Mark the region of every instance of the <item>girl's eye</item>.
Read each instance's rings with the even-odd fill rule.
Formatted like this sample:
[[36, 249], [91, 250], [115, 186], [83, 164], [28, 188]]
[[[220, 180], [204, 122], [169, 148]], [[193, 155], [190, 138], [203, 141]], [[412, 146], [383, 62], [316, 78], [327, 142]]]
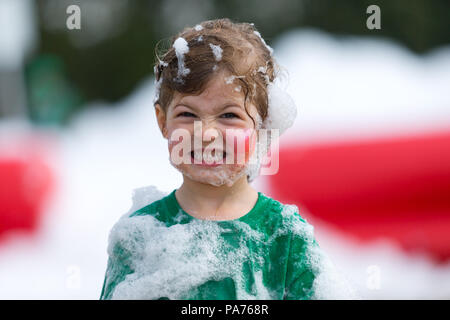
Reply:
[[193, 113], [187, 112], [181, 112], [181, 113], [176, 116], [178, 117], [196, 117]]
[[234, 113], [225, 113], [220, 116], [223, 118], [230, 119], [235, 118], [239, 118], [239, 116]]

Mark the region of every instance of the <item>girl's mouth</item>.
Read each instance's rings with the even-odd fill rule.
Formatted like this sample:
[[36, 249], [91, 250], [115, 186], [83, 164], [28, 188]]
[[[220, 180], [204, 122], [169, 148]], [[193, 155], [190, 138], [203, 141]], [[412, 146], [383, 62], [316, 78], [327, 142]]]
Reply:
[[200, 151], [201, 150], [197, 151], [192, 150], [191, 153], [191, 163], [195, 165], [205, 166], [210, 167], [215, 167], [220, 165], [225, 164], [226, 155], [225, 151], [220, 152], [216, 152], [216, 150], [214, 150], [208, 155], [204, 154], [204, 150]]

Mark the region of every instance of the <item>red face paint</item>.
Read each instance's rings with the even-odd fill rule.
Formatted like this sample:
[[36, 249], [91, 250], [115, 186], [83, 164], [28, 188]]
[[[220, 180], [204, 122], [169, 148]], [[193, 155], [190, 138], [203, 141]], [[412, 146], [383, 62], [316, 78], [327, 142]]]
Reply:
[[256, 143], [256, 131], [253, 129], [227, 129], [226, 134], [226, 142], [227, 150], [234, 150], [234, 163], [241, 164], [247, 163], [250, 157], [253, 153], [255, 149]]

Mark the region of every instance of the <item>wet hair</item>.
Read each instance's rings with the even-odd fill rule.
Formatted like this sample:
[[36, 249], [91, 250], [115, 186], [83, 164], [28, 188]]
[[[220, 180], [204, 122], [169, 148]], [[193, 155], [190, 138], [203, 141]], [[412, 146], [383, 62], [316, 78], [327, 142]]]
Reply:
[[[262, 121], [267, 117], [268, 109], [268, 83], [273, 81], [278, 67], [272, 55], [272, 49], [266, 44], [253, 24], [233, 22], [227, 18], [205, 21], [193, 27], [187, 27], [170, 39], [170, 43], [165, 49], [161, 47], [163, 42], [158, 42], [155, 49], [156, 59], [154, 70], [159, 92], [155, 98], [154, 104], [159, 104], [166, 113], [176, 91], [182, 94], [198, 95], [202, 93], [214, 75], [224, 70], [236, 77], [235, 79], [239, 81], [244, 93], [244, 107], [247, 111], [247, 104], [248, 100], [256, 106], [258, 113]], [[177, 57], [177, 53], [173, 45], [180, 37], [186, 41], [189, 51], [184, 53], [183, 66], [185, 71], [190, 70], [180, 78], [180, 64]], [[218, 49], [221, 54], [218, 57]]]

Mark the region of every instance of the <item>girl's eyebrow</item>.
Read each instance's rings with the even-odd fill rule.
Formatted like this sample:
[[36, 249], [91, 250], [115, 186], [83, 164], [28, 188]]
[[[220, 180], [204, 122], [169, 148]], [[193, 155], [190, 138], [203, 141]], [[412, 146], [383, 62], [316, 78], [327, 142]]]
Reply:
[[[219, 110], [222, 110], [231, 107], [237, 107], [241, 109], [243, 109], [243, 108], [240, 103], [233, 101], [228, 101], [224, 103], [220, 106], [216, 108]], [[180, 106], [184, 106], [194, 110], [196, 110], [196, 108], [192, 106], [185, 102], [178, 102], [174, 107], [174, 109]]]

